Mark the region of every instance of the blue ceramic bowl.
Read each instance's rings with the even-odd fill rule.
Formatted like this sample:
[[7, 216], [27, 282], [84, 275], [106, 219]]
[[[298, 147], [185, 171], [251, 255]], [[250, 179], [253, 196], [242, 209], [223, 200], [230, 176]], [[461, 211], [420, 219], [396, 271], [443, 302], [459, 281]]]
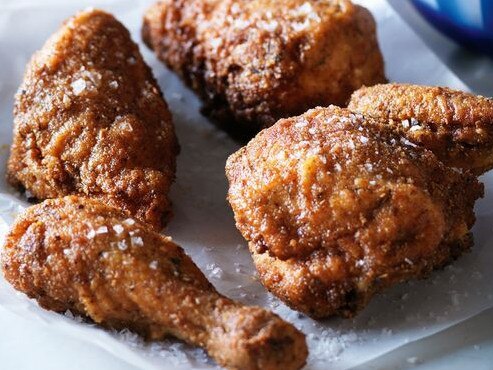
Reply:
[[410, 0], [415, 7], [434, 27], [466, 47], [485, 53], [493, 58], [493, 0]]

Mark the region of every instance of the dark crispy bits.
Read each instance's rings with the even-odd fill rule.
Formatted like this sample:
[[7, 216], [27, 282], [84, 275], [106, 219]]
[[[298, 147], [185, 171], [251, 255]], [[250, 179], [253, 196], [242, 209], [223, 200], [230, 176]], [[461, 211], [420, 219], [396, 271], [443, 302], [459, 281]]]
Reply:
[[483, 187], [470, 173], [459, 173], [444, 165], [431, 152], [397, 136], [375, 120], [334, 106], [314, 109], [300, 116], [282, 120], [259, 134], [248, 144], [228, 159], [226, 170], [230, 185], [228, 197], [234, 212], [237, 227], [248, 242], [262, 282], [268, 289], [293, 308], [319, 319], [333, 315], [351, 316], [364, 307], [376, 292], [403, 281], [427, 276], [432, 270], [448, 263], [472, 246], [470, 230], [475, 220], [473, 209], [475, 200], [482, 195]]
[[165, 0], [157, 3], [148, 10], [144, 18], [143, 38], [165, 64], [179, 74], [186, 83], [200, 95], [205, 102], [205, 110], [230, 131], [255, 132], [274, 123], [280, 118], [298, 114], [318, 105], [345, 105], [353, 91], [364, 85], [371, 85], [385, 81], [383, 61], [377, 42], [373, 16], [364, 8], [345, 0], [312, 1], [298, 0], [277, 1], [271, 0]]
[[156, 82], [125, 27], [111, 15], [99, 10], [89, 10], [80, 13], [66, 22], [33, 57], [28, 66], [15, 101], [14, 135], [11, 154], [8, 164], [8, 181], [16, 187], [26, 189], [39, 199], [53, 198], [71, 194], [79, 194], [96, 198], [122, 209], [159, 229], [170, 212], [168, 192], [175, 175], [175, 159], [178, 148], [170, 113]]
[[291, 325], [274, 314], [259, 307], [244, 306], [219, 294], [189, 257], [169, 238], [154, 232], [148, 224], [136, 221], [121, 211], [91, 199], [69, 196], [64, 198], [49, 200], [30, 208], [17, 219], [6, 239], [1, 258], [5, 278], [17, 289], [36, 299], [44, 308], [61, 312], [68, 310], [87, 317], [104, 326], [118, 329], [129, 328], [152, 340], [159, 340], [171, 335], [194, 345], [203, 347], [220, 365], [237, 370], [298, 370], [306, 362], [307, 350], [304, 335]]
[[445, 163], [450, 166], [470, 170], [477, 174], [482, 174], [493, 167], [493, 103], [492, 99], [442, 87], [436, 87], [400, 84], [385, 84], [372, 87], [364, 87], [353, 94], [348, 108], [366, 115], [381, 119], [380, 121], [411, 141], [430, 150]]

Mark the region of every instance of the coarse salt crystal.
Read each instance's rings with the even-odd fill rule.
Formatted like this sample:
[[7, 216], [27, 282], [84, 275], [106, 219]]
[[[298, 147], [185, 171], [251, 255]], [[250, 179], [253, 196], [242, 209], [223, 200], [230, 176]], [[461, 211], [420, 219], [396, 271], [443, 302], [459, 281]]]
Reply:
[[406, 361], [411, 364], [416, 364], [418, 362], [418, 358], [416, 357], [408, 357]]
[[154, 270], [156, 270], [158, 266], [158, 262], [155, 260], [154, 260], [149, 263], [149, 267]]
[[71, 83], [71, 85], [73, 92], [75, 95], [79, 95], [85, 90], [87, 85], [85, 80], [81, 78], [80, 78], [75, 81]]
[[143, 239], [139, 236], [132, 236], [131, 239], [132, 245], [139, 246], [143, 246], [144, 244], [144, 243]]
[[207, 264], [206, 269], [206, 270], [210, 271], [209, 276], [212, 278], [221, 279], [223, 275], [223, 272], [221, 268], [216, 265], [217, 264], [211, 263], [213, 264]]
[[112, 227], [114, 231], [118, 234], [120, 234], [124, 231], [124, 227], [121, 225], [117, 224]]
[[366, 144], [369, 140], [367, 137], [363, 136], [361, 136], [360, 139], [361, 143]]
[[387, 328], [383, 328], [382, 331], [382, 335], [388, 336], [392, 335], [393, 331], [392, 330]]
[[91, 229], [87, 234], [87, 238], [91, 239], [95, 237], [96, 233], [97, 232], [93, 229]]
[[402, 139], [400, 140], [402, 144], [413, 147], [417, 147], [417, 145], [404, 138], [400, 138]]
[[313, 8], [309, 2], [306, 2], [300, 6], [296, 9], [296, 13], [302, 15], [308, 15], [312, 13], [313, 12]]
[[126, 121], [125, 121], [121, 124], [122, 130], [132, 132], [133, 130], [133, 128], [130, 122]]
[[108, 232], [108, 228], [105, 226], [101, 226], [96, 230], [96, 234], [104, 234]]
[[122, 240], [117, 243], [118, 249], [119, 249], [123, 251], [127, 249], [128, 247], [128, 246], [125, 240]]
[[300, 32], [307, 29], [310, 25], [310, 22], [307, 20], [305, 20], [305, 21], [301, 23], [302, 22], [293, 22], [291, 25], [294, 31], [299, 32]]
[[236, 262], [234, 264], [235, 268], [235, 272], [239, 274], [239, 273], [243, 273], [243, 271], [241, 267], [240, 263]]
[[64, 94], [62, 100], [63, 104], [66, 106], [68, 106], [71, 102], [71, 100], [68, 95]]
[[125, 219], [122, 223], [126, 225], [127, 226], [131, 226], [135, 224], [135, 220], [131, 218], [126, 218], [128, 219]]
[[111, 81], [109, 84], [110, 88], [115, 89], [117, 89], [119, 85], [117, 81]]
[[410, 123], [408, 119], [404, 120], [401, 123], [404, 128], [408, 128], [410, 127]]
[[236, 19], [234, 23], [234, 27], [239, 29], [243, 29], [247, 28], [250, 24], [250, 22], [245, 20], [240, 19]]
[[266, 30], [267, 31], [272, 32], [276, 31], [279, 26], [279, 24], [277, 21], [273, 20], [269, 22], [267, 22], [263, 21], [259, 22], [260, 27]]
[[221, 46], [222, 43], [222, 39], [219, 37], [215, 38], [214, 38], [210, 40], [210, 43], [213, 48], [216, 49], [220, 46]]

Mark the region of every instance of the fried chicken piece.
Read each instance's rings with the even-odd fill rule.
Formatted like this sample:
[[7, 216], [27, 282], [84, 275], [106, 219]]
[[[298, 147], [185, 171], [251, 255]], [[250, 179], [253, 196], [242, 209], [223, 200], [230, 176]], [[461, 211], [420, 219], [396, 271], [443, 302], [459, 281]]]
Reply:
[[318, 319], [338, 314], [349, 318], [365, 306], [374, 294], [385, 288], [410, 279], [426, 277], [433, 269], [443, 266], [470, 248], [472, 244], [470, 230], [475, 220], [473, 209], [475, 200], [483, 195], [483, 187], [472, 174], [457, 172], [444, 165], [429, 151], [395, 135], [376, 121], [337, 107], [312, 109], [300, 116], [281, 120], [272, 127], [261, 132], [248, 145], [232, 155], [227, 162], [226, 171], [230, 184], [228, 198], [235, 214], [236, 225], [247, 241], [262, 282], [268, 289], [291, 307]]
[[421, 145], [430, 150], [447, 165], [463, 169], [467, 169], [479, 175], [493, 168], [493, 99], [447, 88], [401, 84], [385, 84], [372, 87], [365, 87], [353, 93], [348, 109], [381, 119], [394, 130], [414, 143]]
[[120, 329], [129, 328], [152, 340], [171, 335], [194, 345], [204, 347], [218, 363], [230, 369], [257, 370], [300, 369], [306, 361], [307, 351], [304, 335], [291, 325], [274, 314], [259, 307], [246, 307], [219, 294], [184, 251], [167, 237], [159, 235], [146, 224], [135, 221], [119, 210], [92, 199], [69, 196], [44, 202], [30, 208], [17, 219], [6, 240], [2, 255], [2, 264], [5, 277], [17, 289], [38, 300], [42, 307], [59, 312], [69, 310], [89, 317], [102, 326]]
[[307, 1], [303, 0], [165, 0], [157, 3], [148, 10], [144, 18], [143, 39], [170, 68], [179, 74], [184, 81], [202, 97], [206, 104], [205, 111], [209, 113], [229, 131], [256, 132], [260, 129], [274, 124], [278, 119], [301, 113], [317, 105], [346, 104], [352, 92], [362, 86], [385, 82], [383, 59], [377, 43], [375, 22], [368, 10], [347, 0]]
[[97, 198], [159, 228], [170, 214], [169, 189], [175, 175], [175, 164], [178, 148], [170, 113], [152, 73], [143, 60], [136, 44], [132, 42], [128, 30], [111, 15], [99, 10], [87, 10], [68, 20], [33, 57], [27, 68], [23, 82], [16, 96], [14, 115], [14, 136], [8, 167], [8, 180], [14, 187], [27, 189], [37, 199], [53, 198], [74, 194]]

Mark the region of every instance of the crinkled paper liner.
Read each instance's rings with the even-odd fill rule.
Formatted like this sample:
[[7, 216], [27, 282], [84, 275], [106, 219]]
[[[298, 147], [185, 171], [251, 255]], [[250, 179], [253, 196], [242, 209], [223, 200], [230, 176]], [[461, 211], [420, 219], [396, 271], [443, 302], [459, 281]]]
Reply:
[[[365, 310], [353, 320], [335, 319], [317, 322], [289, 309], [266, 291], [257, 280], [245, 242], [235, 228], [232, 213], [226, 201], [227, 184], [224, 173], [225, 159], [240, 147], [223, 133], [216, 130], [199, 112], [200, 104], [192, 93], [181, 84], [175, 76], [165, 69], [142, 44], [141, 49], [159, 81], [172, 110], [182, 150], [178, 162], [177, 181], [171, 192], [175, 215], [166, 232], [182, 245], [221, 293], [247, 304], [257, 304], [271, 309], [306, 333], [310, 351], [307, 369], [346, 369], [366, 362], [405, 344], [432, 335], [493, 306], [492, 288], [489, 282], [493, 281], [493, 251], [492, 244], [493, 204], [492, 173], [483, 177], [486, 187], [486, 196], [476, 206], [477, 222], [474, 228], [475, 244], [473, 251], [442, 271], [437, 272], [428, 280], [403, 284], [375, 298]], [[64, 18], [87, 6], [97, 6], [112, 12], [129, 27], [135, 40], [140, 43], [140, 20], [148, 1], [130, 1], [100, 0], [73, 2], [51, 0], [40, 3], [33, 0], [5, 0], [0, 5], [0, 58], [2, 67], [0, 71], [0, 173], [4, 173], [12, 129], [12, 97], [21, 80], [24, 67], [29, 57], [59, 25]], [[35, 302], [16, 292], [0, 276], [0, 308], [13, 312], [17, 320], [31, 320], [33, 326], [99, 346], [120, 360], [144, 369], [216, 368], [203, 351], [172, 340], [149, 344], [127, 331], [118, 333], [104, 330], [73, 316], [68, 311], [65, 316], [40, 309]], [[468, 89], [433, 55], [384, 0], [364, 1], [377, 18], [379, 37], [386, 61], [387, 74], [390, 80], [439, 85]], [[1, 175], [0, 186], [0, 234], [2, 238], [18, 212], [27, 205], [23, 197], [7, 185]]]

